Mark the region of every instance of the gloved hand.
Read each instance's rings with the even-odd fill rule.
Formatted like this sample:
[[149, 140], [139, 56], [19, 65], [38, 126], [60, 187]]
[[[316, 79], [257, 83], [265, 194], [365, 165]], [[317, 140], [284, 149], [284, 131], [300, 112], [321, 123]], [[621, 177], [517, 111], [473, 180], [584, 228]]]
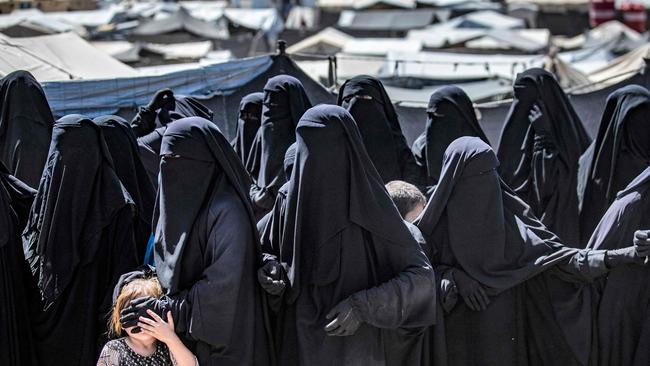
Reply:
[[458, 291], [465, 303], [471, 310], [478, 311], [485, 310], [489, 304], [490, 301], [486, 293], [480, 284], [469, 276], [463, 271], [455, 268], [453, 271], [454, 278]]
[[641, 257], [645, 257], [647, 263], [647, 259], [650, 255], [650, 230], [639, 230], [635, 232], [633, 242], [636, 249], [637, 254]]
[[453, 280], [453, 277], [450, 273], [454, 271], [446, 271], [441, 280], [440, 287], [441, 304], [445, 313], [449, 313], [453, 309], [457, 303], [458, 299], [458, 289], [456, 285]]
[[[171, 310], [168, 303], [164, 300], [148, 296], [137, 298], [131, 301], [129, 306], [120, 312], [120, 322], [123, 328], [126, 328], [136, 326], [140, 317], [152, 318], [147, 314], [147, 310], [151, 310], [161, 317], [166, 315], [167, 311]], [[139, 331], [134, 330], [133, 333], [138, 333]]]
[[605, 259], [606, 265], [610, 268], [614, 268], [622, 265], [637, 264], [643, 264], [646, 256], [640, 256], [637, 250], [637, 245], [628, 247], [614, 250], [607, 250]]
[[147, 106], [148, 110], [154, 111], [158, 110], [164, 107], [168, 107], [171, 111], [175, 106], [175, 101], [173, 91], [170, 89], [166, 88], [157, 92], [153, 97]]
[[532, 124], [539, 119], [542, 115], [543, 114], [540, 107], [536, 104], [533, 104], [528, 116], [529, 122]]
[[284, 279], [284, 269], [278, 261], [270, 261], [265, 263], [263, 267], [258, 270], [258, 282], [265, 292], [275, 296], [281, 296], [285, 290], [286, 286]]
[[348, 298], [342, 301], [338, 304], [326, 315], [326, 319], [329, 320], [334, 319], [326, 325], [324, 329], [328, 336], [349, 336], [355, 334], [362, 323], [359, 317]]

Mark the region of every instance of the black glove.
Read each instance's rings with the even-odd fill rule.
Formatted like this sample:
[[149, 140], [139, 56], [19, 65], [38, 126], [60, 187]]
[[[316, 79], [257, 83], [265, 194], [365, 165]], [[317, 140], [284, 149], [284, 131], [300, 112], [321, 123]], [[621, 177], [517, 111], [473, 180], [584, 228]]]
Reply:
[[362, 322], [359, 317], [348, 298], [348, 299], [342, 301], [338, 304], [326, 315], [326, 319], [329, 320], [334, 319], [326, 325], [324, 329], [328, 336], [349, 336], [354, 334], [360, 326]]
[[[166, 318], [166, 314], [170, 309], [169, 304], [164, 300], [148, 296], [137, 298], [131, 301], [129, 306], [120, 312], [120, 322], [123, 328], [127, 328], [137, 326], [140, 317], [152, 318], [147, 314], [147, 310], [151, 310], [161, 317]], [[133, 333], [139, 333], [139, 328], [132, 330]]]
[[276, 261], [268, 261], [263, 267], [258, 270], [258, 281], [260, 285], [268, 294], [276, 296], [281, 296], [285, 290], [286, 286], [286, 283], [284, 279], [284, 268]]
[[458, 289], [455, 283], [451, 274], [454, 271], [446, 271], [443, 275], [441, 280], [440, 287], [441, 304], [445, 313], [449, 313], [454, 308], [457, 303], [458, 299]]
[[543, 114], [540, 107], [536, 104], [533, 104], [528, 116], [529, 122], [532, 124], [540, 118]]
[[151, 111], [155, 111], [165, 107], [170, 110], [173, 110], [175, 106], [175, 101], [173, 91], [167, 88], [166, 88], [157, 92], [146, 107]]
[[458, 291], [465, 303], [471, 310], [478, 311], [485, 310], [490, 302], [489, 298], [480, 284], [469, 276], [464, 271], [457, 269], [453, 269], [454, 279]]
[[636, 249], [637, 253], [640, 257], [646, 257], [645, 262], [650, 255], [650, 230], [639, 230], [635, 232], [633, 242]]
[[610, 268], [614, 268], [622, 265], [637, 264], [643, 264], [646, 256], [640, 256], [637, 250], [637, 245], [628, 247], [614, 250], [607, 250], [605, 259], [606, 265]]

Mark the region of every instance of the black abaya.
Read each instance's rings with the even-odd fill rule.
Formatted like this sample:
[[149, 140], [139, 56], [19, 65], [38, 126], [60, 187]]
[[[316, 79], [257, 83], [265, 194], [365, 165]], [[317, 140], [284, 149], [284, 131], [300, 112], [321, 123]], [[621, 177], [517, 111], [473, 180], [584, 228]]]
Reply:
[[[626, 266], [613, 269], [607, 277], [599, 283], [597, 320], [598, 338], [598, 358], [594, 365], [605, 366], [640, 366], [650, 364], [650, 288], [648, 284], [650, 280], [650, 268], [637, 266]], [[588, 248], [611, 250], [623, 248], [631, 245], [635, 231], [650, 228], [650, 167], [646, 169], [618, 194], [596, 228], [588, 244]]]
[[306, 110], [310, 108], [311, 104], [301, 82], [296, 78], [286, 75], [278, 75], [268, 80], [264, 88], [264, 96], [261, 126], [256, 137], [248, 160], [246, 169], [252, 174], [254, 181], [250, 191], [250, 195], [256, 217], [260, 218], [271, 210], [280, 187], [287, 181], [283, 169], [283, 162], [286, 150], [296, 140], [295, 129], [300, 118]]
[[14, 176], [33, 188], [37, 188], [45, 164], [52, 134], [52, 128], [54, 121], [48, 102], [40, 85], [28, 71], [16, 71], [5, 76], [0, 82], [0, 149], [0, 159]]
[[246, 165], [256, 134], [260, 127], [264, 93], [259, 92], [246, 95], [240, 102], [237, 130], [234, 140], [232, 142], [233, 147], [243, 164]]
[[[424, 254], [407, 229], [385, 189], [381, 178], [371, 163], [354, 120], [345, 109], [335, 106], [321, 105], [308, 110], [298, 123], [295, 165], [289, 182], [279, 259], [288, 269], [290, 288], [284, 294], [282, 339], [280, 345], [280, 364], [285, 365], [411, 365], [429, 364], [421, 358], [425, 351], [424, 329], [435, 322], [435, 293], [433, 271]], [[352, 336], [329, 336], [323, 328], [332, 320], [325, 317], [341, 301], [349, 301], [362, 323]]]
[[451, 142], [462, 136], [475, 136], [490, 144], [479, 124], [471, 101], [462, 89], [454, 86], [446, 86], [437, 90], [431, 95], [427, 109], [427, 119], [426, 130], [415, 141], [412, 148], [416, 162], [421, 171], [420, 175], [426, 178], [426, 189], [429, 195], [438, 181], [444, 153]]
[[[577, 191], [578, 162], [581, 155], [588, 147], [590, 140], [580, 120], [567, 97], [552, 74], [542, 69], [533, 68], [518, 75], [514, 85], [514, 99], [504, 125], [497, 155], [501, 163], [499, 170], [501, 176], [507, 185], [511, 187], [517, 195], [530, 205], [535, 216], [539, 217], [542, 223], [559, 237], [563, 244], [580, 248], [579, 213]], [[534, 108], [538, 108], [542, 114], [531, 123], [529, 116]]]
[[578, 188], [578, 194], [581, 201], [580, 224], [582, 243], [585, 244], [589, 239], [592, 232], [609, 206], [616, 197], [617, 192], [623, 189], [639, 174], [650, 165], [650, 124], [647, 119], [650, 114], [650, 92], [641, 86], [631, 85], [619, 89], [608, 97], [596, 139], [580, 159], [580, 166]]
[[106, 315], [110, 312], [112, 290], [121, 274], [135, 268], [137, 256], [133, 233], [134, 205], [113, 169], [113, 163], [99, 126], [83, 116], [71, 115], [62, 118], [56, 122], [46, 165], [24, 234], [23, 243], [26, 258], [37, 282], [43, 301], [43, 310], [33, 320], [35, 344], [40, 364], [80, 366], [94, 364], [99, 354], [101, 338], [106, 329]]
[[174, 316], [177, 331], [187, 342], [192, 344], [200, 365], [268, 365], [272, 354], [265, 324], [265, 312], [260, 291], [256, 282], [256, 271], [261, 262], [260, 246], [252, 211], [248, 197], [249, 178], [233, 149], [215, 125], [205, 119], [194, 117], [179, 120], [168, 126], [162, 141], [160, 182], [156, 216], [155, 255], [158, 277], [166, 293], [165, 299]]
[[4, 164], [0, 162], [0, 331], [0, 364], [4, 366], [28, 366], [37, 365], [35, 357], [30, 324], [30, 310], [38, 300], [37, 293], [27, 264], [24, 258], [20, 234], [26, 222], [28, 212], [36, 192], [25, 184], [12, 176]]
[[605, 251], [578, 250], [566, 247], [531, 214], [530, 208], [503, 183], [496, 171], [498, 160], [491, 148], [477, 137], [462, 137], [453, 142], [446, 151], [438, 185], [417, 223], [426, 239], [438, 279], [447, 279], [460, 286], [459, 277], [467, 276], [478, 283], [489, 296], [490, 303], [484, 311], [472, 311], [461, 298], [456, 305], [451, 305], [445, 318], [445, 330], [449, 365], [580, 365], [585, 365], [589, 360], [591, 348], [591, 313], [589, 288], [579, 283], [588, 283], [607, 272], [605, 264]]
[[101, 128], [113, 162], [115, 172], [129, 194], [135, 205], [137, 211], [134, 224], [135, 241], [137, 246], [139, 262], [143, 262], [147, 245], [152, 231], [153, 214], [155, 199], [155, 189], [140, 158], [136, 138], [128, 123], [119, 116], [104, 116], [93, 120]]
[[375, 78], [368, 76], [357, 76], [345, 82], [340, 89], [337, 104], [347, 109], [354, 119], [361, 134], [363, 142], [372, 162], [385, 183], [395, 180], [402, 180], [420, 186], [423, 179], [421, 175], [401, 129], [396, 111], [381, 82]]

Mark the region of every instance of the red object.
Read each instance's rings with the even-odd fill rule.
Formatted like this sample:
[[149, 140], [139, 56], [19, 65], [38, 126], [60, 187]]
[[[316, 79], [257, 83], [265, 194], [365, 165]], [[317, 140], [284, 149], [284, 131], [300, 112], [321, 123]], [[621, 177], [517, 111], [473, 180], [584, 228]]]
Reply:
[[616, 19], [615, 2], [612, 0], [591, 0], [590, 3], [589, 15], [590, 21], [590, 26], [595, 27], [603, 23]]
[[624, 24], [633, 29], [641, 33], [645, 32], [646, 28], [647, 14], [644, 5], [637, 3], [625, 3], [621, 5], [621, 11], [623, 16], [623, 20]]

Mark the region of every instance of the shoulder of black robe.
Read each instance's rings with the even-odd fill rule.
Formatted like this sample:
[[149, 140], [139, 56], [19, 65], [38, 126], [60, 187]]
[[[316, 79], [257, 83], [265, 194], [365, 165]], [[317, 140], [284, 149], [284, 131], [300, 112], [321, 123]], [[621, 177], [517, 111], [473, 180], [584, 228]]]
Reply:
[[286, 181], [283, 171], [283, 162], [286, 150], [295, 140], [295, 128], [304, 112], [312, 106], [302, 84], [298, 79], [287, 75], [279, 75], [269, 79], [264, 88], [264, 96], [261, 127], [258, 132], [259, 140], [259, 151], [252, 152], [249, 160], [259, 158], [259, 167], [254, 166], [258, 163], [251, 163], [253, 169], [258, 170], [256, 184], [261, 190], [263, 198], [254, 199], [254, 203], [257, 207], [257, 200], [265, 201], [272, 206], [277, 191]]
[[[18, 228], [19, 228], [18, 234], [21, 234], [27, 222], [30, 210], [37, 192], [37, 191], [26, 184], [11, 174], [8, 168], [0, 160], [0, 188], [4, 190], [9, 204], [16, 215]], [[2, 245], [3, 233], [0, 233], [0, 246]]]
[[489, 145], [488, 140], [478, 122], [472, 102], [463, 90], [454, 86], [446, 86], [437, 90], [431, 95], [427, 109], [427, 121], [425, 134], [427, 178], [431, 181], [426, 185], [431, 186], [437, 183], [442, 165], [443, 156], [448, 146], [456, 139], [463, 136], [476, 136]]
[[140, 157], [137, 140], [127, 121], [117, 116], [109, 115], [96, 118], [93, 121], [102, 128], [107, 147], [111, 155], [115, 172], [133, 200], [137, 208], [139, 217], [150, 228], [152, 224], [153, 210], [155, 202], [155, 190]]
[[[339, 90], [337, 105], [345, 107], [353, 117], [361, 134], [363, 142], [373, 163], [385, 182], [396, 180], [404, 180], [417, 185], [421, 184], [419, 174], [416, 173], [415, 161], [403, 135], [397, 114], [391, 101], [381, 82], [372, 76], [361, 75], [346, 81]], [[359, 96], [371, 96], [370, 100]]]
[[[302, 251], [303, 246], [316, 246], [323, 243], [351, 223], [355, 224], [395, 245], [396, 249], [416, 245], [413, 237], [404, 224], [400, 215], [385, 189], [382, 179], [372, 164], [362, 142], [360, 134], [351, 115], [344, 108], [328, 105], [320, 105], [309, 110], [301, 119], [296, 130], [297, 140], [295, 163], [288, 190], [285, 233], [293, 233], [283, 238], [281, 260], [289, 265], [289, 275], [292, 285], [290, 301], [294, 300], [299, 294], [303, 274], [308, 272], [313, 259], [308, 257], [313, 254], [309, 249]], [[320, 217], [319, 221], [309, 220], [310, 217]]]
[[[216, 177], [221, 174], [225, 176], [239, 196], [249, 216], [251, 227], [257, 239], [256, 226], [247, 190], [250, 185], [250, 179], [234, 151], [216, 125], [200, 117], [183, 118], [170, 124], [164, 134], [160, 153], [163, 157], [167, 155], [177, 155], [181, 157], [161, 160], [161, 185], [159, 186], [155, 217], [155, 255], [158, 277], [164, 289], [169, 293], [176, 293], [179, 289], [178, 264], [182, 257], [184, 248], [191, 242], [201, 239], [192, 232], [195, 222], [212, 196]], [[175, 213], [173, 217], [166, 215], [171, 207]], [[184, 169], [173, 169], [179, 162]], [[256, 248], [261, 259], [259, 242]]]
[[0, 82], [0, 154], [0, 161], [4, 162], [14, 176], [32, 187], [37, 187], [44, 167], [51, 138], [54, 121], [48, 102], [40, 85], [28, 71], [15, 71], [4, 77]]
[[[587, 239], [589, 235], [619, 190], [629, 182], [615, 186], [614, 180], [623, 176], [629, 177], [636, 176], [645, 168], [650, 160], [650, 155], [647, 141], [648, 131], [639, 129], [641, 125], [646, 125], [646, 118], [650, 110], [650, 92], [641, 86], [629, 85], [615, 91], [608, 97], [601, 121], [596, 139], [582, 157], [579, 172], [578, 193], [581, 209], [581, 227], [587, 229], [582, 239]], [[622, 171], [618, 157], [622, 148], [643, 166], [628, 167], [627, 171]], [[636, 128], [632, 129], [625, 128], [634, 122]], [[623, 162], [631, 164], [634, 162]]]
[[[243, 97], [240, 103], [236, 135], [232, 142], [233, 148], [240, 158], [243, 164], [246, 164], [253, 141], [260, 127], [263, 101], [264, 94], [260, 92], [256, 92], [247, 95]], [[244, 117], [243, 114], [255, 117], [251, 119], [249, 116]]]
[[442, 216], [446, 212], [450, 247], [461, 268], [473, 278], [485, 286], [489, 293], [498, 294], [521, 283], [573, 255], [577, 250], [565, 247], [531, 212], [530, 207], [515, 195], [501, 179], [496, 171], [499, 161], [490, 146], [477, 137], [461, 137], [450, 144], [445, 153], [440, 179], [425, 209], [415, 223], [429, 242]]
[[514, 85], [514, 99], [504, 124], [497, 154], [501, 163], [499, 170], [501, 176], [505, 182], [513, 188], [516, 188], [529, 178], [531, 156], [535, 131], [531, 126], [528, 116], [534, 104], [538, 105], [549, 124], [545, 129], [544, 133], [550, 135], [566, 164], [577, 169], [577, 162], [582, 153], [586, 150], [591, 141], [581, 121], [568, 98], [552, 74], [540, 68], [533, 68], [517, 75]]
[[76, 267], [93, 259], [100, 243], [96, 237], [106, 227], [111, 224], [116, 214], [127, 206], [133, 207], [133, 202], [114, 171], [111, 155], [106, 146], [101, 129], [89, 119], [80, 115], [69, 115], [58, 120], [54, 126], [52, 140], [46, 164], [24, 234], [25, 255], [31, 267], [32, 273], [38, 277], [38, 284], [47, 305], [55, 301], [64, 290], [75, 272]]

